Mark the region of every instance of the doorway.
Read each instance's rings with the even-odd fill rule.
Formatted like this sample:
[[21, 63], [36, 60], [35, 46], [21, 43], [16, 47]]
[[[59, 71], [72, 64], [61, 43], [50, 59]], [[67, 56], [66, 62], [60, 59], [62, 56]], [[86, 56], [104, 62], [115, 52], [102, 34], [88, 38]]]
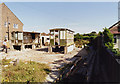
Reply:
[[42, 37], [42, 45], [44, 45], [44, 37]]

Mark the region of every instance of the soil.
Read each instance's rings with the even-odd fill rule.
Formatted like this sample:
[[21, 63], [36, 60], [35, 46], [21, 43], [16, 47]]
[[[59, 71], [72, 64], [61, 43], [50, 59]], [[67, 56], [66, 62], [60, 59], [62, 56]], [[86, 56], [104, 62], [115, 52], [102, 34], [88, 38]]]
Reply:
[[12, 60], [18, 59], [26, 62], [27, 61], [34, 61], [47, 64], [50, 66], [52, 72], [46, 77], [46, 81], [49, 82], [53, 82], [56, 77], [57, 79], [57, 77], [59, 74], [59, 68], [64, 66], [64, 64], [66, 64], [75, 60], [76, 58], [76, 54], [78, 58], [78, 54], [79, 54], [79, 56], [83, 54], [84, 55], [83, 53], [86, 53], [85, 51], [82, 51], [82, 53], [78, 53], [82, 50], [81, 48], [74, 48], [76, 49], [71, 52], [67, 54], [63, 54], [55, 52], [51, 53], [51, 54], [46, 51], [48, 50], [47, 47], [43, 47], [45, 48], [33, 49], [27, 49], [20, 51], [15, 50], [13, 51], [8, 51], [7, 55], [5, 52], [0, 52], [0, 58], [3, 59], [3, 58], [10, 59], [14, 59]]

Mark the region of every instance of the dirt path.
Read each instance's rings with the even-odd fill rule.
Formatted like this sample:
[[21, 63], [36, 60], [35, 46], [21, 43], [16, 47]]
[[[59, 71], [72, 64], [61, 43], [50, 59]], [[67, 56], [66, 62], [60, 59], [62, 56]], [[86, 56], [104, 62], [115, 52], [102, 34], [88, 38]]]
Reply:
[[28, 49], [21, 51], [9, 51], [8, 54], [4, 53], [5, 52], [0, 52], [0, 58], [12, 59], [15, 60], [13, 59], [18, 59], [24, 61], [34, 61], [47, 64], [50, 66], [52, 72], [46, 77], [46, 81], [49, 82], [53, 82], [54, 80], [55, 79], [56, 79], [59, 74], [58, 72], [60, 67], [64, 66], [64, 64], [68, 63], [75, 60], [74, 56], [78, 54], [81, 55], [84, 53], [83, 52], [85, 53], [83, 50], [82, 53], [82, 54], [78, 51], [82, 50], [80, 49], [77, 48], [71, 52], [67, 54], [62, 54], [56, 53], [58, 54], [54, 53], [50, 54], [47, 52], [47, 48], [42, 48], [40, 49], [33, 49], [35, 50]]

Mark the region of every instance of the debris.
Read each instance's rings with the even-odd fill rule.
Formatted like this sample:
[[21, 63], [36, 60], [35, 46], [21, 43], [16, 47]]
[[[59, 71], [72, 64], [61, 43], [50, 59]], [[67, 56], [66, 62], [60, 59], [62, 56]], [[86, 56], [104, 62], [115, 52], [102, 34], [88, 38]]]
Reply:
[[4, 65], [4, 67], [8, 67], [8, 65]]

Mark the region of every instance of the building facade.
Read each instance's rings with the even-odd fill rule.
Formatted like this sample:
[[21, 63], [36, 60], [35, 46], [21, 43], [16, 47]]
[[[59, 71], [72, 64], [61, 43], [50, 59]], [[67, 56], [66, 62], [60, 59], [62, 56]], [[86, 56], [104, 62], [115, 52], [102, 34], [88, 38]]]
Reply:
[[114, 35], [114, 48], [118, 48], [120, 51], [120, 21], [119, 21], [113, 25], [109, 28], [110, 32]]
[[34, 32], [27, 32], [23, 31], [23, 24], [14, 14], [3, 2], [1, 5], [0, 3], [0, 45], [2, 45], [2, 43], [5, 39], [7, 40], [9, 44], [11, 49], [15, 49], [19, 50], [24, 49], [29, 46], [31, 46], [31, 48], [35, 48], [40, 45], [40, 33]]
[[9, 41], [10, 45], [16, 45], [20, 43], [20, 45], [22, 45], [23, 37], [22, 39], [23, 29], [23, 24], [14, 14], [3, 2], [1, 5], [0, 3], [0, 42], [1, 42], [6, 39]]

